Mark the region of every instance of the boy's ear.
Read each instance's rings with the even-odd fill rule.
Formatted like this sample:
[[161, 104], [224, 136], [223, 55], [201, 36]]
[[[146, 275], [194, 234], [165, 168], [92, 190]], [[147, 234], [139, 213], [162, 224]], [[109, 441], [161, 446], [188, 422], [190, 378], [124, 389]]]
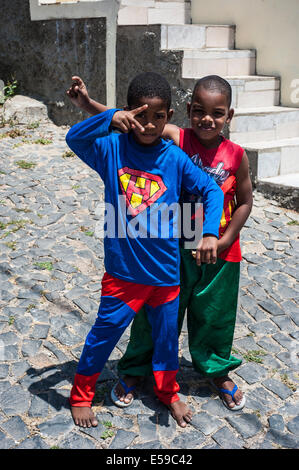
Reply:
[[191, 108], [191, 104], [189, 101], [187, 104], [187, 113], [189, 119], [190, 117]]
[[228, 116], [226, 120], [226, 123], [230, 123], [230, 122], [232, 119], [234, 115], [234, 109], [232, 108], [230, 108], [228, 114]]
[[168, 113], [167, 114], [167, 119], [168, 123], [172, 118], [174, 113], [174, 110], [173, 109], [169, 109]]

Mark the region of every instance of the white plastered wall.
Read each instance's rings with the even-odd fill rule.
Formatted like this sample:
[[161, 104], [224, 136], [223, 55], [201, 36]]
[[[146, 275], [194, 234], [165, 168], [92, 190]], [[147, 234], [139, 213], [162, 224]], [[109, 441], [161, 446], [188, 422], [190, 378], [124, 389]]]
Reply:
[[261, 75], [275, 75], [281, 77], [281, 104], [285, 106], [299, 107], [299, 30], [298, 26], [299, 16], [299, 0], [214, 0], [210, 3], [203, 0], [192, 0], [191, 14], [193, 23], [200, 24], [236, 24], [236, 49], [247, 49], [251, 48], [257, 50], [257, 73]]

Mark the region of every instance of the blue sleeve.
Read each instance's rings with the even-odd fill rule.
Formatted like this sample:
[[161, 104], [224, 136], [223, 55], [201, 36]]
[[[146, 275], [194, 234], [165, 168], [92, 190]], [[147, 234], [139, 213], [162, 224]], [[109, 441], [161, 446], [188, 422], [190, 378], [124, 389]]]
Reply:
[[109, 147], [109, 137], [111, 121], [113, 116], [117, 109], [109, 109], [109, 110], [87, 119], [73, 126], [68, 132], [66, 136], [66, 141], [71, 150], [83, 161], [94, 170], [98, 172], [103, 180], [104, 178], [105, 170]]
[[224, 196], [221, 189], [214, 180], [214, 179], [194, 164], [188, 156], [184, 161], [182, 176], [182, 186], [190, 194], [202, 195], [203, 199], [204, 220], [203, 227], [203, 235], [208, 234], [215, 235], [218, 239], [219, 233], [219, 227], [223, 209]]

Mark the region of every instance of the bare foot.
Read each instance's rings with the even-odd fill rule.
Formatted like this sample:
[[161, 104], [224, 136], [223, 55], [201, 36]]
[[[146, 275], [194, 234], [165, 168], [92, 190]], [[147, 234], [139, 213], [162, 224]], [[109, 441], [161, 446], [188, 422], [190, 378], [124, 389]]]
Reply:
[[[234, 408], [237, 404], [237, 406], [240, 405], [243, 397], [243, 394], [241, 390], [237, 389], [237, 390], [234, 395], [233, 398], [229, 394], [220, 392], [222, 397], [225, 401], [229, 408]], [[218, 377], [213, 379], [214, 384], [219, 388], [223, 388], [232, 391], [235, 386], [235, 384], [228, 376], [224, 376], [222, 377]]]
[[191, 411], [185, 403], [179, 400], [169, 405], [168, 406], [170, 410], [172, 416], [180, 427], [186, 427], [188, 422], [189, 423], [190, 423], [192, 419], [192, 413]]
[[[120, 401], [124, 402], [125, 403], [130, 403], [134, 397], [133, 392], [129, 392], [126, 394], [124, 389], [120, 382], [119, 381], [115, 388], [115, 393]], [[141, 379], [141, 377], [137, 376], [124, 376], [122, 380], [124, 381], [128, 388], [132, 387], [137, 385]]]
[[72, 416], [76, 425], [79, 426], [86, 428], [84, 427], [94, 427], [98, 425], [98, 422], [93, 412], [92, 412], [90, 407], [80, 407], [72, 406], [71, 409]]

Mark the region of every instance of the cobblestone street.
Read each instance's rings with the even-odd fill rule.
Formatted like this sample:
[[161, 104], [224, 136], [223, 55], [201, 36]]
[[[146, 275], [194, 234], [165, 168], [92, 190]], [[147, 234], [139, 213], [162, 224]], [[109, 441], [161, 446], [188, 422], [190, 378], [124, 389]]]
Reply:
[[117, 362], [125, 350], [129, 336], [129, 330], [125, 332], [111, 356], [98, 382], [94, 409], [100, 422], [97, 428], [81, 429], [74, 425], [69, 409], [68, 398], [73, 378], [84, 341], [97, 313], [103, 269], [103, 243], [96, 237], [95, 229], [100, 217], [96, 209], [103, 196], [103, 185], [98, 176], [70, 152], [65, 142], [66, 128], [49, 123], [0, 128], [0, 449], [46, 449], [50, 448], [105, 449], [299, 449], [298, 353], [299, 311], [299, 291], [297, 281], [299, 274], [298, 246], [299, 214], [281, 207], [255, 191], [253, 211], [241, 234], [243, 256], [238, 315], [232, 354], [243, 359], [242, 365], [230, 375], [246, 394], [246, 407], [238, 413], [227, 410], [206, 380], [193, 370], [189, 355], [186, 321], [180, 340], [180, 369], [178, 380], [181, 386], [180, 396], [194, 411], [193, 421], [185, 430], [176, 426], [167, 409], [154, 398], [151, 379], [147, 379], [138, 389], [132, 406], [120, 410], [110, 402], [110, 391], [117, 378]]

